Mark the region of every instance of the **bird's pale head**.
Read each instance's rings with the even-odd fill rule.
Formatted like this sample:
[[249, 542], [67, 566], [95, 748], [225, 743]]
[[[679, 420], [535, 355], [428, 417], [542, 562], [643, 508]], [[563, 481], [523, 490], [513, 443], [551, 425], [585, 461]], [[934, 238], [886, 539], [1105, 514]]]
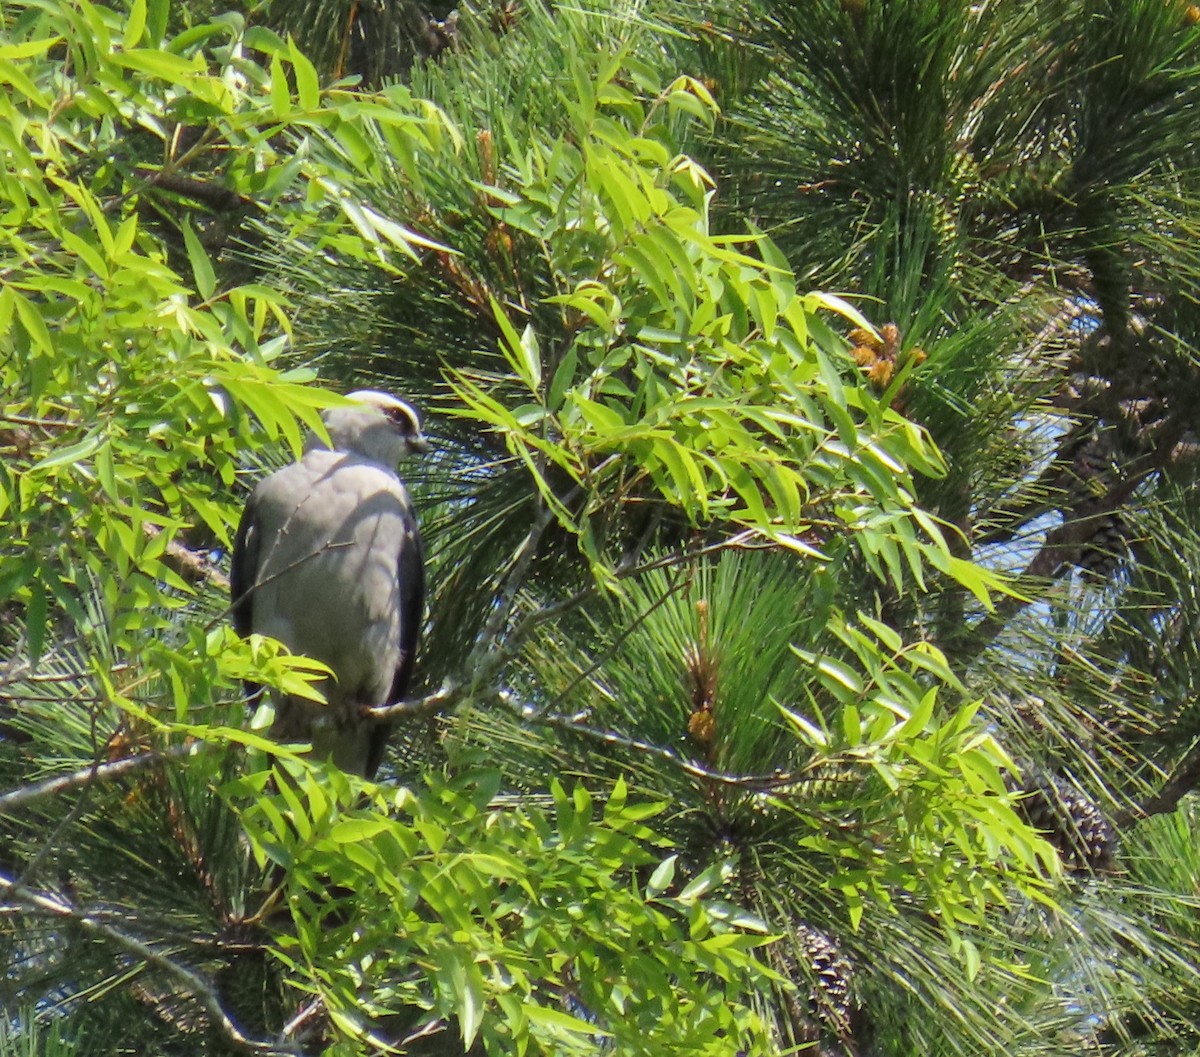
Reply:
[[392, 468], [410, 453], [428, 451], [429, 444], [421, 430], [419, 415], [411, 405], [388, 393], [374, 390], [360, 390], [347, 395], [354, 405], [327, 409], [321, 416], [330, 437], [330, 447], [336, 451], [355, 452]]

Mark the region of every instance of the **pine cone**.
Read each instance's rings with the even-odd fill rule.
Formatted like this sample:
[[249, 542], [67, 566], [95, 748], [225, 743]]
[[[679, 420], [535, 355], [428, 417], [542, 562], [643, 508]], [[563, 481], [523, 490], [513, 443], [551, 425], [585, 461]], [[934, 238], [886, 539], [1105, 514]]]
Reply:
[[1106, 580], [1113, 574], [1128, 554], [1129, 529], [1119, 514], [1114, 512], [1096, 520], [1096, 528], [1091, 538], [1081, 550], [1075, 565], [1086, 575], [1101, 580]]
[[1113, 868], [1116, 844], [1115, 832], [1101, 809], [1096, 803], [1065, 780], [1056, 776], [1041, 776], [1027, 783], [1024, 789], [1026, 795], [1018, 801], [1018, 806], [1031, 826], [1044, 832], [1047, 839], [1055, 846], [1068, 869], [1076, 871], [1102, 872]]
[[1098, 480], [1103, 484], [1115, 477], [1116, 455], [1115, 443], [1110, 432], [1097, 430], [1077, 451], [1072, 462], [1072, 469], [1076, 478], [1085, 483]]
[[792, 979], [802, 994], [807, 990], [808, 998], [806, 1005], [794, 999], [789, 1003], [792, 1025], [798, 1041], [811, 1043], [819, 1041], [823, 1035], [830, 1034], [845, 1043], [850, 1043], [852, 1018], [857, 1006], [853, 989], [854, 967], [835, 939], [805, 922], [795, 924], [791, 940], [780, 947], [779, 970]]

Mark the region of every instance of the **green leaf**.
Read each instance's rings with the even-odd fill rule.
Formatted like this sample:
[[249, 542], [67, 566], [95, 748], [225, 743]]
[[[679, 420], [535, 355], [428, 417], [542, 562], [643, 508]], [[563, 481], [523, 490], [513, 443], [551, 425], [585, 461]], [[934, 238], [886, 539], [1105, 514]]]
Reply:
[[108, 442], [99, 431], [94, 431], [75, 443], [59, 450], [52, 454], [42, 459], [31, 468], [31, 472], [41, 471], [65, 465], [73, 465], [89, 458]]
[[329, 839], [335, 843], [353, 843], [372, 839], [382, 833], [389, 831], [392, 827], [391, 823], [382, 819], [358, 818], [356, 819], [344, 819], [335, 824], [329, 832]]
[[49, 104], [45, 95], [29, 77], [17, 62], [7, 57], [0, 55], [0, 84], [4, 84], [17, 91], [26, 99], [43, 108]]
[[26, 634], [31, 662], [36, 663], [44, 651], [48, 614], [48, 602], [46, 593], [41, 582], [35, 581], [29, 585], [29, 599], [26, 606], [25, 617]]
[[726, 864], [718, 863], [705, 869], [695, 877], [691, 879], [679, 894], [678, 898], [681, 903], [690, 903], [702, 898], [723, 884], [730, 872], [730, 868]]
[[540, 1027], [551, 1029], [555, 1032], [570, 1035], [578, 1035], [588, 1038], [594, 1037], [599, 1038], [609, 1037], [612, 1033], [594, 1024], [560, 1010], [532, 1003], [528, 1003], [523, 1006], [523, 1011], [531, 1023]]
[[609, 797], [605, 804], [604, 813], [604, 821], [608, 823], [621, 815], [625, 807], [628, 790], [623, 776], [617, 778], [617, 780]]
[[928, 726], [932, 717], [937, 695], [937, 687], [932, 687], [922, 697], [918, 706], [904, 722], [896, 735], [901, 738], [913, 736], [924, 732]]
[[450, 1004], [450, 1008], [458, 1018], [461, 1038], [465, 1047], [470, 1047], [479, 1031], [484, 1011], [484, 995], [483, 978], [477, 966], [471, 961], [469, 951], [446, 949], [441, 951], [438, 960], [437, 979]]
[[12, 296], [17, 315], [21, 322], [32, 343], [42, 352], [52, 356], [55, 351], [55, 345], [45, 320], [41, 314], [31, 301], [20, 293], [14, 292]]
[[567, 389], [573, 383], [578, 365], [578, 352], [575, 346], [571, 346], [565, 354], [555, 370], [548, 395], [546, 399], [546, 405], [549, 410], [556, 411], [562, 408]]
[[151, 46], [156, 48], [161, 47], [168, 25], [170, 10], [170, 0], [148, 0], [147, 11], [147, 43]]
[[9, 60], [20, 60], [43, 56], [63, 38], [59, 36], [51, 36], [22, 41], [0, 44], [0, 59]]
[[194, 230], [189, 217], [185, 217], [182, 226], [186, 249], [199, 295], [206, 301], [211, 299], [216, 289], [216, 275], [211, 261]]
[[290, 91], [283, 62], [279, 54], [274, 52], [271, 56], [269, 67], [270, 71], [270, 85], [269, 94], [273, 116], [277, 118], [285, 118], [293, 109]]
[[141, 40], [146, 26], [147, 14], [147, 0], [132, 0], [126, 20], [122, 43], [123, 48], [127, 50], [137, 45]]
[[819, 658], [817, 665], [818, 671], [833, 683], [845, 688], [855, 695], [861, 694], [864, 688], [860, 676], [853, 669], [843, 662], [837, 659], [829, 657]]
[[646, 895], [648, 899], [657, 897], [669, 889], [674, 880], [677, 861], [677, 856], [673, 855], [662, 861], [653, 872], [646, 885]]
[[776, 706], [788, 722], [798, 730], [806, 742], [817, 748], [824, 749], [829, 748], [829, 740], [827, 734], [819, 727], [800, 714], [777, 703]]
[[521, 367], [521, 376], [531, 391], [536, 391], [540, 388], [542, 377], [541, 357], [535, 332], [531, 323], [523, 329], [518, 347], [514, 352], [519, 352], [519, 360]]
[[579, 410], [587, 422], [603, 440], [608, 435], [622, 431], [626, 424], [621, 414], [612, 408], [577, 393], [571, 393], [569, 396], [571, 404]]
[[114, 53], [111, 60], [120, 66], [171, 82], [185, 82], [191, 80], [194, 75], [203, 73], [204, 69], [202, 62], [199, 58], [187, 59], [169, 52], [145, 48], [137, 48]]
[[306, 110], [315, 111], [320, 107], [320, 89], [319, 80], [315, 67], [299, 49], [293, 39], [288, 37], [288, 53], [291, 60], [296, 81], [298, 99], [301, 107]]

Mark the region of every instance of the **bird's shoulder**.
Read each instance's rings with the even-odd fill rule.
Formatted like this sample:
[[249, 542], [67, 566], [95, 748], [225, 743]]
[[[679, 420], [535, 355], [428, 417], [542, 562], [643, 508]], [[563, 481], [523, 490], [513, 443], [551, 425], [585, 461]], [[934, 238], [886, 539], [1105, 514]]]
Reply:
[[358, 454], [321, 449], [308, 451], [299, 461], [275, 471], [258, 483], [252, 501], [256, 505], [264, 505], [279, 501], [292, 502], [299, 496], [314, 494], [362, 499], [380, 495], [394, 495], [407, 505], [407, 491], [397, 473], [389, 467]]

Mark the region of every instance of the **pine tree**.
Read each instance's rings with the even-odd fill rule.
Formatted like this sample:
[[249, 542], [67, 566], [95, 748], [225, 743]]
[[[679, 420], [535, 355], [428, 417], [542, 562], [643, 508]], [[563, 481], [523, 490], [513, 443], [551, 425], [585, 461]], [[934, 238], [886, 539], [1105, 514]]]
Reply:
[[[144, 55], [122, 56], [123, 15], [19, 5], [7, 25], [36, 89], [8, 73], [13, 123], [43, 109], [64, 148], [45, 178], [79, 181], [97, 204], [63, 237], [36, 164], [18, 168], [6, 196], [20, 245], [0, 362], [0, 484], [13, 551], [0, 568], [4, 898], [1, 1053], [432, 1052], [541, 1052], [899, 1054], [1193, 1053], [1196, 1045], [1196, 668], [1195, 369], [1197, 19], [1175, 0], [839, 0], [728, 5], [599, 1], [571, 9], [528, 4], [459, 9], [450, 44], [350, 58], [365, 5], [280, 6], [267, 13], [301, 45], [230, 18], [175, 45], [197, 68], [154, 49], [166, 28], [163, 5], [142, 5]], [[385, 386], [421, 404], [439, 450], [411, 485], [423, 519], [433, 591], [418, 688], [375, 789], [277, 752], [294, 779], [274, 783], [235, 688], [246, 667], [279, 682], [305, 670], [221, 639], [223, 532], [247, 488], [316, 415], [300, 374], [273, 375], [267, 363], [319, 373], [333, 387]], [[125, 266], [155, 282], [134, 322], [116, 293], [75, 316], [64, 277], [100, 271], [72, 247], [105, 216], [137, 233]], [[52, 118], [51, 89], [82, 72], [146, 74], [95, 122], [87, 95]], [[124, 375], [66, 366], [99, 333], [131, 342]], [[320, 99], [317, 81], [351, 74], [405, 83]], [[178, 332], [152, 331], [177, 364], [139, 343], [183, 300]], [[394, 37], [406, 5], [370, 8]], [[159, 436], [176, 461], [159, 472], [145, 452]], [[63, 796], [37, 792], [39, 778], [74, 774]], [[188, 341], [212, 342], [202, 371]], [[67, 66], [48, 43], [70, 40]]]

